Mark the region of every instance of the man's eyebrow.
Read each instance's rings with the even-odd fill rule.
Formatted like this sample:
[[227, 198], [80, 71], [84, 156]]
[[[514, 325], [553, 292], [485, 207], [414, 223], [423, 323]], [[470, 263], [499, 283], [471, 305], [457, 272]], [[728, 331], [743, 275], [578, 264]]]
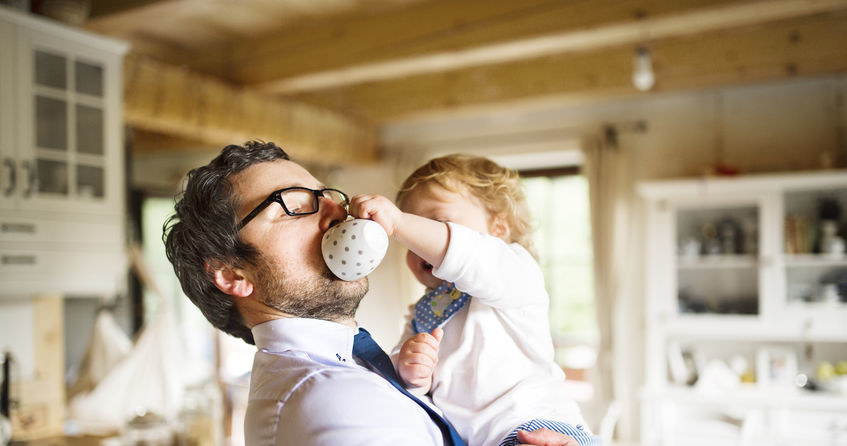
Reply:
[[276, 192], [284, 189], [300, 187], [300, 188], [315, 189], [319, 190], [327, 187], [323, 183], [318, 183], [314, 186], [309, 186], [303, 183], [297, 183], [295, 184], [290, 184], [283, 186], [279, 187], [279, 186], [275, 187], [270, 193]]

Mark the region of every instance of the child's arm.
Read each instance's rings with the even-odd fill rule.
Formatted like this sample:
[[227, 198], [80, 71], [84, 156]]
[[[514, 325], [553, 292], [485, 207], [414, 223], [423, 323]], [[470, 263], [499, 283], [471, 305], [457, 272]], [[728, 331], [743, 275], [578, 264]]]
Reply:
[[386, 197], [373, 194], [364, 194], [352, 197], [350, 208], [350, 214], [356, 217], [374, 220], [384, 228], [389, 236], [395, 239], [435, 268], [440, 266], [446, 254], [449, 242], [449, 229], [445, 223], [403, 212]]
[[[547, 300], [543, 276], [537, 263], [525, 250], [509, 248], [506, 243], [493, 236], [483, 234], [459, 225], [455, 227], [456, 234], [451, 233], [454, 229], [445, 223], [403, 212], [384, 196], [368, 194], [354, 196], [351, 201], [350, 212], [353, 216], [372, 219], [380, 224], [389, 235], [432, 266], [433, 274], [439, 278], [454, 282], [457, 288], [480, 299], [486, 304], [498, 308], [525, 307], [529, 305], [547, 308]], [[463, 241], [449, 263], [449, 274], [435, 273], [443, 267], [453, 236]]]

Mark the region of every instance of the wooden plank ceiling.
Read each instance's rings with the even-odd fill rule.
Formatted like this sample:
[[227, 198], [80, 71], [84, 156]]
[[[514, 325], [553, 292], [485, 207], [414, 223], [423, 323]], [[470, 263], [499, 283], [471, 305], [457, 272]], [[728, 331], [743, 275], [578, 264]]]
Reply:
[[[379, 125], [406, 119], [538, 101], [582, 104], [666, 91], [681, 91], [847, 72], [847, 0], [267, 0], [130, 0], [116, 1], [94, 0], [88, 29], [132, 42], [134, 55], [127, 59], [126, 93], [128, 122], [139, 128], [212, 143], [255, 134], [293, 145], [308, 158], [323, 162], [374, 161], [378, 156], [375, 132]], [[632, 85], [632, 59], [638, 46], [651, 50], [657, 82], [650, 92], [638, 92]]]

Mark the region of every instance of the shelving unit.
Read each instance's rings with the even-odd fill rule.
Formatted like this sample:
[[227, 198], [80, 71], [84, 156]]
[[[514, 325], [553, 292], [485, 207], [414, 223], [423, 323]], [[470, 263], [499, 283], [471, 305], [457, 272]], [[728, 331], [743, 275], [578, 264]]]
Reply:
[[[812, 392], [795, 386], [794, 379], [801, 373], [814, 378], [816, 365], [823, 361], [847, 360], [847, 256], [842, 252], [821, 252], [823, 245], [837, 247], [837, 243], [822, 240], [821, 207], [843, 210], [835, 225], [841, 238], [847, 235], [847, 170], [805, 173], [653, 182], [639, 184], [639, 192], [646, 202], [647, 328], [647, 381], [643, 390], [642, 441], [645, 446], [716, 444], [792, 444], [847, 445], [847, 389]], [[755, 383], [739, 383], [742, 373], [748, 381], [755, 375]], [[698, 382], [689, 383], [689, 373], [696, 373]], [[797, 429], [797, 420], [803, 420], [804, 429]]]

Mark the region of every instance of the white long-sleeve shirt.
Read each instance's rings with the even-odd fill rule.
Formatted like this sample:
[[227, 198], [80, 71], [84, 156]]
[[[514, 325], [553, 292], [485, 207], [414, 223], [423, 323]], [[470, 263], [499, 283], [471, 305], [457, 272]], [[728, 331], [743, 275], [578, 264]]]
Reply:
[[[563, 385], [565, 374], [555, 362], [548, 318], [548, 295], [545, 289], [543, 276], [536, 260], [519, 244], [507, 244], [498, 238], [477, 232], [460, 225], [449, 223], [450, 239], [445, 259], [432, 274], [441, 279], [453, 282], [458, 289], [473, 296], [445, 325], [431, 391], [432, 400], [443, 412], [470, 446], [498, 446], [505, 436], [521, 423], [540, 418], [560, 421], [576, 425], [585, 425], [584, 420], [577, 405], [567, 394]], [[413, 335], [410, 316], [403, 338], [391, 354], [395, 358], [403, 342]]]
[[352, 346], [357, 329], [324, 320], [292, 318], [275, 320], [257, 325], [251, 330], [258, 350], [254, 359], [245, 424], [245, 441], [247, 446], [289, 445], [293, 446], [384, 445], [442, 446], [443, 440], [440, 430], [419, 405], [401, 393], [379, 375], [357, 364], [352, 357]]

